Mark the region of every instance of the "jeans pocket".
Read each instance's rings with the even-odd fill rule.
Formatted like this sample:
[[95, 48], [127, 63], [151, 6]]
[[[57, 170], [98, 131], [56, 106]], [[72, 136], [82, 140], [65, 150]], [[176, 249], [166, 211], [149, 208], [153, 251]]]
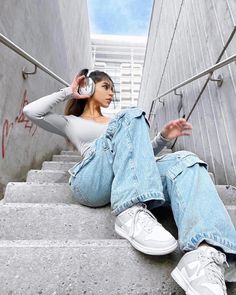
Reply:
[[196, 164], [203, 165], [208, 171], [208, 167], [207, 163], [200, 159], [199, 158], [198, 156], [193, 153], [185, 151], [182, 151], [174, 153], [176, 158], [177, 160], [175, 165], [168, 170], [168, 177], [172, 179], [173, 180], [187, 168], [192, 166]]
[[133, 118], [137, 118], [143, 116], [144, 116], [144, 118], [148, 126], [150, 127], [150, 125], [145, 113], [145, 111], [140, 108], [136, 107], [134, 107], [129, 109], [126, 111], [125, 122], [126, 120], [127, 124], [131, 124], [130, 123]]

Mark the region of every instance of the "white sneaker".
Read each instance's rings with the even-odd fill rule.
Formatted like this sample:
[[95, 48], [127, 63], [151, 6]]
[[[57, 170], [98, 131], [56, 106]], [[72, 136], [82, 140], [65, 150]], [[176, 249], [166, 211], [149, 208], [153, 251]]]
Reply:
[[116, 219], [115, 224], [115, 231], [121, 236], [129, 241], [133, 247], [142, 252], [146, 254], [153, 255], [164, 255], [169, 253], [173, 251], [177, 248], [177, 242], [173, 236], [166, 230], [162, 226], [156, 219], [150, 211], [146, 209], [145, 204], [139, 204], [135, 205], [119, 214]]
[[186, 294], [191, 295], [227, 295], [227, 292], [224, 277], [224, 269], [223, 264], [226, 263], [226, 256], [222, 252], [218, 251], [214, 248], [209, 246], [201, 246], [196, 250], [192, 251], [185, 254], [180, 261], [177, 266], [172, 272], [171, 275], [176, 282], [185, 290]]

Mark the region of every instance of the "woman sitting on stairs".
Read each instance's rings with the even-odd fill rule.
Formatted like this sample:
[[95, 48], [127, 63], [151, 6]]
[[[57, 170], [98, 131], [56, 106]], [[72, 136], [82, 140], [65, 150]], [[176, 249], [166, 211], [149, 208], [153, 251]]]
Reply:
[[[236, 231], [207, 171], [207, 165], [194, 154], [190, 152], [181, 151], [163, 156], [156, 160], [154, 156], [171, 140], [180, 136], [188, 135], [193, 126], [184, 119], [179, 119], [169, 122], [157, 136], [150, 140], [148, 123], [142, 110], [138, 108], [132, 108], [119, 113], [112, 119], [102, 114], [101, 108], [108, 108], [112, 100], [114, 92], [114, 85], [111, 78], [106, 73], [99, 71], [94, 71], [90, 73], [85, 68], [74, 79], [71, 86], [37, 100], [24, 107], [24, 114], [36, 124], [46, 130], [63, 136], [76, 146], [83, 159], [68, 171], [71, 175], [69, 183], [75, 198], [80, 204], [92, 207], [99, 207], [111, 203], [111, 208], [116, 216], [115, 231], [130, 242], [135, 249], [150, 255], [165, 255], [175, 250], [177, 246], [177, 241], [157, 220], [150, 211], [166, 203], [170, 204], [178, 230], [178, 244], [181, 250], [186, 252], [172, 273], [174, 279], [189, 295], [223, 295], [227, 294], [224, 278], [224, 266], [227, 262], [225, 253], [236, 254]], [[51, 110], [56, 104], [67, 101], [64, 115], [55, 114]]]

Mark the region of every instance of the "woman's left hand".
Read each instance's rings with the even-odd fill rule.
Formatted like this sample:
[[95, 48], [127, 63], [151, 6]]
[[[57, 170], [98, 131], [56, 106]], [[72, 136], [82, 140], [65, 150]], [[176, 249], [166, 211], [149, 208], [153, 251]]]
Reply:
[[184, 136], [188, 136], [191, 134], [190, 130], [192, 130], [192, 125], [183, 118], [181, 118], [179, 119], [173, 120], [167, 123], [163, 128], [161, 132], [161, 135], [168, 140], [171, 140], [177, 138], [175, 137]]

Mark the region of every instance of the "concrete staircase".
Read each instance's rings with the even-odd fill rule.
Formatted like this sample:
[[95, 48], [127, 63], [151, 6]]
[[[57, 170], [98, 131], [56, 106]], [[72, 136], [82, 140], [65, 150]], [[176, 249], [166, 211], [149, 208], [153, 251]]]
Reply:
[[[184, 293], [170, 277], [170, 273], [182, 255], [178, 250], [167, 256], [150, 256], [140, 253], [131, 247], [127, 241], [118, 237], [114, 230], [114, 216], [111, 215], [109, 206], [97, 209], [89, 208], [79, 205], [73, 200], [71, 192], [67, 183], [69, 176], [67, 170], [80, 159], [75, 152], [62, 152], [62, 154], [54, 156], [52, 162], [44, 162], [41, 170], [29, 170], [26, 183], [9, 183], [6, 189], [5, 196], [0, 206], [0, 295], [33, 295], [37, 294], [48, 295], [56, 294], [61, 295], [99, 294], [108, 295], [112, 294], [117, 295], [183, 295]], [[219, 193], [236, 226], [236, 190], [230, 186], [216, 186]], [[170, 210], [161, 208], [157, 213], [160, 221], [177, 237], [176, 229]], [[236, 295], [236, 286], [232, 282], [228, 287], [228, 295]]]

